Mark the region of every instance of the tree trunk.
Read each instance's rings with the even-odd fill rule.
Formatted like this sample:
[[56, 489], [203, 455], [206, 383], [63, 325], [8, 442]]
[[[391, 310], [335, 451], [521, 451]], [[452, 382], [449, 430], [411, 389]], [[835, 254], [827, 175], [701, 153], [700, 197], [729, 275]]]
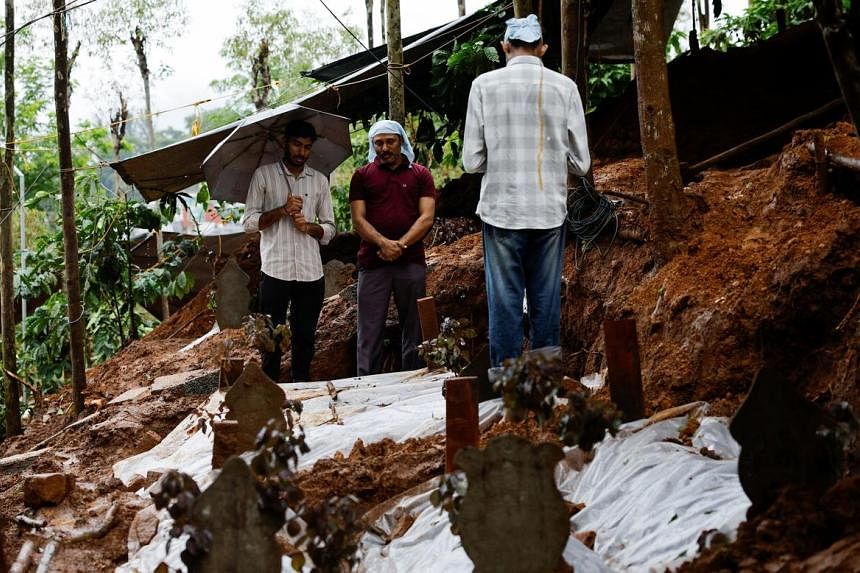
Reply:
[[367, 38], [368, 48], [372, 48], [374, 44], [373, 31], [373, 0], [365, 0], [366, 11], [367, 31]]
[[588, 91], [587, 87], [588, 75], [588, 43], [589, 45], [587, 22], [588, 13], [587, 0], [561, 0], [561, 47], [562, 73], [575, 81], [579, 91], [583, 106], [587, 110], [587, 103]]
[[5, 84], [5, 108], [6, 148], [4, 157], [5, 173], [0, 182], [0, 249], [0, 329], [2, 329], [2, 353], [3, 377], [5, 381], [5, 420], [6, 436], [20, 434], [22, 430], [20, 412], [20, 390], [18, 382], [14, 377], [17, 373], [13, 281], [14, 270], [12, 240], [12, 211], [13, 167], [15, 132], [14, 48], [15, 44], [14, 31], [14, 0], [5, 0], [5, 31], [6, 35], [4, 80]]
[[140, 28], [136, 27], [130, 38], [136, 54], [138, 62], [138, 67], [144, 84], [145, 106], [145, 115], [147, 131], [148, 146], [150, 151], [155, 149], [155, 136], [151, 105], [150, 72], [145, 48], [146, 38]]
[[[130, 37], [137, 57], [139, 70], [144, 84], [145, 106], [145, 112], [148, 142], [149, 149], [153, 150], [156, 146], [154, 128], [151, 105], [150, 74], [145, 47], [146, 37], [139, 27], [135, 27], [134, 31]], [[134, 326], [134, 300], [129, 300], [130, 307], [129, 311], [132, 316], [132, 326], [130, 334], [132, 340], [137, 340], [138, 336], [137, 330]], [[169, 315], [169, 310], [167, 297], [162, 291], [161, 298], [161, 302], [164, 321]], [[157, 230], [157, 235], [160, 235], [161, 231]]]
[[386, 33], [386, 4], [387, 4], [386, 0], [380, 0], [380, 19], [381, 39], [383, 44], [387, 42]]
[[513, 4], [514, 10], [514, 17], [518, 18], [522, 18], [527, 16], [533, 12], [531, 0], [514, 0]]
[[855, 128], [855, 133], [860, 133], [860, 87], [860, 68], [854, 48], [854, 40], [847, 23], [842, 13], [841, 4], [838, 0], [814, 0], [816, 19], [821, 30], [840, 89]]
[[269, 49], [267, 40], [263, 38], [260, 43], [257, 54], [254, 58], [252, 64], [252, 85], [254, 90], [253, 95], [253, 100], [256, 110], [260, 111], [267, 107], [268, 101], [268, 97], [272, 88], [272, 80], [270, 67], [268, 62], [269, 56]]
[[405, 118], [405, 91], [403, 69], [403, 54], [401, 36], [400, 7], [400, 0], [387, 0], [388, 54], [389, 78], [389, 119], [397, 121], [403, 125]]
[[[125, 203], [126, 221], [126, 255], [129, 262], [127, 266], [127, 285], [126, 294], [129, 312], [129, 338], [125, 338], [120, 324], [120, 336], [124, 346], [128, 340], [136, 339], [136, 318], [134, 312], [134, 299], [131, 276], [131, 249], [129, 240], [131, 229], [128, 216], [128, 201], [127, 194], [123, 188], [118, 172], [114, 171], [115, 193], [118, 199], [122, 199]], [[128, 109], [127, 102], [120, 90], [119, 94], [120, 106], [118, 111], [111, 119], [111, 130], [113, 141], [114, 161], [119, 161], [122, 144], [125, 136], [128, 117]]]
[[683, 194], [683, 188], [676, 148], [675, 131], [669, 95], [663, 32], [663, 0], [632, 0], [634, 55], [637, 68], [637, 88], [641, 143], [645, 165], [646, 187], [651, 204], [650, 213], [653, 243], [662, 260], [667, 261], [682, 248], [684, 239], [684, 224], [687, 214]]
[[68, 311], [71, 371], [73, 394], [74, 412], [79, 415], [84, 409], [83, 392], [86, 386], [84, 356], [84, 319], [81, 301], [77, 235], [75, 226], [74, 175], [70, 142], [68, 73], [68, 35], [65, 25], [65, 0], [53, 0], [54, 12], [53, 16], [55, 55], [55, 74], [54, 91], [56, 110], [62, 203], [65, 265], [65, 288], [68, 300]]
[[460, 17], [465, 16], [466, 14], [466, 9], [465, 0], [458, 0], [458, 12]]

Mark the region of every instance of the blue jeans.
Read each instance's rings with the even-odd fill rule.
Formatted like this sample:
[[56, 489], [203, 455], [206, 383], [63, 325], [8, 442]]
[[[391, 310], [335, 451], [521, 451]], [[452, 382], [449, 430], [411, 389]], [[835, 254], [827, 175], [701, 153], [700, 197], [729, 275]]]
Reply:
[[482, 230], [486, 284], [489, 314], [490, 367], [500, 366], [506, 358], [515, 358], [521, 355], [523, 348], [523, 299], [525, 294], [528, 306], [530, 347], [534, 349], [560, 345], [560, 292], [564, 242], [564, 228], [509, 230], [483, 223]]

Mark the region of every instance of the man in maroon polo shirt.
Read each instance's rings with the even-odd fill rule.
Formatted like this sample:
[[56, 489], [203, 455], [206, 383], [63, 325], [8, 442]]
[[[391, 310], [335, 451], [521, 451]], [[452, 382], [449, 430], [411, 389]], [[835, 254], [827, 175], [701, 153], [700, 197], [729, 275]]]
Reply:
[[422, 340], [416, 300], [426, 295], [426, 269], [422, 239], [433, 225], [436, 191], [430, 171], [414, 162], [414, 153], [404, 128], [396, 121], [384, 120], [374, 124], [369, 131], [369, 163], [356, 171], [351, 179], [349, 196], [353, 225], [361, 239], [359, 251], [357, 369], [358, 376], [382, 372], [383, 334], [390, 297], [393, 293], [401, 331], [402, 369], [407, 370], [420, 368], [422, 364], [416, 348]]

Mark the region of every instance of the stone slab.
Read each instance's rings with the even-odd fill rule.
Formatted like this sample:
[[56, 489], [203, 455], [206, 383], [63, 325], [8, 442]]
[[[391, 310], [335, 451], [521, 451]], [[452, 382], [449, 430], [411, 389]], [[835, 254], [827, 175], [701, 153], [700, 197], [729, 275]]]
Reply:
[[199, 369], [190, 371], [157, 377], [150, 388], [150, 390], [153, 394], [166, 391], [180, 391], [187, 395], [210, 394], [218, 389], [219, 375], [219, 369]]

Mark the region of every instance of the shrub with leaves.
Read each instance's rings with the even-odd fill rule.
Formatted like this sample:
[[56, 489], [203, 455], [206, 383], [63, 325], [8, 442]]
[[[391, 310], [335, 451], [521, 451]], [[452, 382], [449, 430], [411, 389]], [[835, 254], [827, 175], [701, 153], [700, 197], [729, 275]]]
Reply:
[[450, 474], [445, 474], [440, 478], [438, 488], [431, 493], [430, 500], [431, 504], [435, 507], [439, 507], [441, 511], [447, 511], [450, 523], [450, 530], [455, 535], [459, 535], [460, 530], [459, 515], [463, 501], [468, 489], [468, 481], [466, 473], [458, 470]]
[[[257, 488], [261, 499], [261, 507], [277, 512], [283, 515], [290, 509], [297, 513], [305, 494], [295, 483], [295, 472], [299, 456], [310, 451], [305, 442], [303, 428], [299, 425], [293, 425], [291, 418], [287, 430], [282, 431], [271, 421], [257, 434], [256, 451], [249, 465], [258, 478]], [[287, 523], [289, 535], [296, 535], [300, 530], [300, 526], [295, 517]]]
[[184, 534], [189, 536], [185, 548], [181, 554], [182, 561], [190, 568], [204, 555], [210, 550], [212, 542], [212, 535], [209, 530], [196, 527], [190, 523], [195, 501], [201, 493], [197, 484], [189, 475], [170, 469], [160, 481], [160, 488], [150, 493], [157, 510], [166, 508], [173, 521], [173, 525], [170, 531], [170, 538], [177, 538]]
[[506, 411], [512, 420], [518, 421], [526, 418], [531, 411], [534, 415], [541, 426], [552, 417], [554, 406], [562, 388], [563, 374], [562, 365], [560, 356], [547, 355], [541, 352], [531, 352], [522, 354], [519, 358], [505, 360], [503, 367], [498, 372], [493, 388], [501, 393]]
[[[358, 562], [358, 541], [362, 530], [359, 517], [356, 512], [357, 499], [351, 495], [343, 497], [331, 497], [317, 508], [305, 508], [301, 515], [305, 523], [305, 532], [297, 538], [297, 544], [303, 548], [314, 564], [312, 572], [338, 573], [345, 571], [351, 571]], [[304, 565], [304, 557], [298, 559], [294, 557], [292, 565], [299, 572]]]
[[453, 319], [447, 316], [441, 324], [439, 335], [435, 338], [421, 343], [418, 349], [419, 355], [430, 365], [440, 365], [459, 376], [470, 362], [471, 358], [469, 347], [469, 341], [476, 337], [477, 333], [467, 318]]
[[[161, 220], [158, 213], [139, 203], [127, 203], [109, 195], [92, 175], [77, 178], [76, 215], [75, 220], [79, 246], [81, 291], [87, 337], [85, 350], [88, 365], [96, 364], [111, 356], [135, 338], [148, 332], [158, 322], [141, 305], [152, 301], [163, 293], [172, 298], [182, 298], [191, 288], [194, 280], [180, 268], [186, 259], [196, 251], [196, 241], [189, 240], [166, 244], [164, 255], [159, 263], [147, 269], [136, 267], [128, 254], [128, 228], [137, 228], [150, 231], [160, 228]], [[62, 287], [64, 252], [59, 209], [53, 215], [52, 230], [38, 237], [33, 252], [28, 254], [26, 270], [19, 270], [16, 276], [16, 294], [30, 299], [48, 296], [47, 301], [27, 317], [19, 346], [18, 363], [25, 377], [38, 382], [41, 389], [51, 391], [61, 386], [68, 367], [68, 318], [66, 314], [67, 299]], [[27, 202], [30, 208], [56, 206], [57, 195], [40, 190]], [[135, 313], [134, 330], [132, 326], [131, 312]]]
[[270, 316], [258, 313], [252, 313], [247, 316], [243, 322], [243, 326], [245, 334], [249, 343], [262, 352], [274, 352], [277, 344], [279, 345], [282, 351], [287, 351], [290, 347], [291, 333], [288, 322], [274, 327]]
[[[287, 527], [287, 532], [296, 547], [303, 552], [293, 556], [292, 565], [296, 571], [302, 571], [308, 557], [313, 563], [312, 572], [338, 573], [351, 570], [357, 562], [358, 539], [362, 530], [355, 508], [358, 501], [352, 496], [332, 497], [318, 507], [307, 506], [304, 493], [295, 483], [295, 474], [299, 455], [309, 452], [301, 426], [294, 423], [288, 410], [288, 429], [282, 432], [271, 421], [258, 435], [255, 454], [251, 462], [251, 469], [257, 476], [261, 508], [282, 515]], [[290, 409], [300, 414], [301, 408], [300, 403], [290, 403]], [[289, 509], [291, 517], [286, 518]]]
[[611, 403], [597, 399], [582, 392], [575, 392], [567, 394], [567, 409], [560, 419], [558, 430], [561, 441], [567, 446], [577, 445], [584, 451], [590, 451], [596, 443], [602, 441], [607, 430], [613, 437], [617, 432], [621, 423], [621, 412]]

